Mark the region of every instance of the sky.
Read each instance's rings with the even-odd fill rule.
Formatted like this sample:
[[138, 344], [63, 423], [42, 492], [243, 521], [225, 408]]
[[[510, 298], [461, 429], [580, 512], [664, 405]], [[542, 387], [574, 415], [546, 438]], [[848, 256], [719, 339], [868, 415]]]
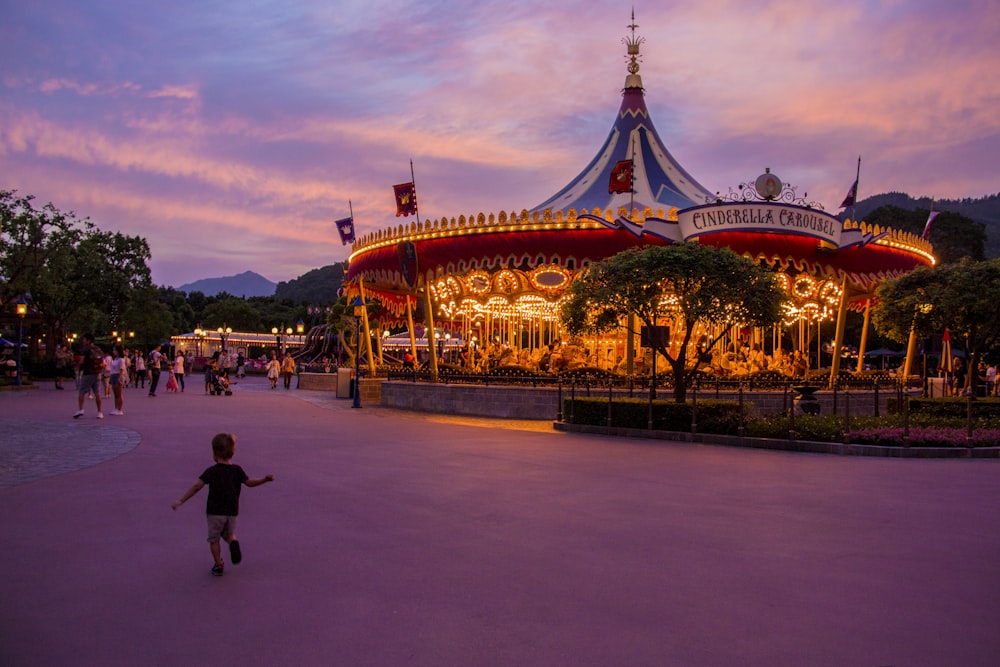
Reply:
[[[392, 185], [410, 181], [413, 163], [421, 220], [533, 208], [570, 182], [595, 155], [613, 125], [627, 72], [624, 39], [630, 32], [632, 3], [574, 0], [526, 1], [276, 0], [136, 2], [132, 0], [0, 0], [0, 187], [91, 219], [101, 229], [146, 238], [154, 284], [170, 286], [252, 270], [276, 282], [349, 258], [333, 223], [353, 211], [359, 235], [414, 220], [396, 217]], [[653, 123], [669, 151], [692, 176], [710, 190], [726, 193], [769, 169], [835, 214], [861, 163], [859, 198], [892, 191], [942, 199], [986, 196], [1000, 192], [1000, 7], [998, 0], [659, 1], [634, 3], [636, 35], [644, 38], [640, 70]]]

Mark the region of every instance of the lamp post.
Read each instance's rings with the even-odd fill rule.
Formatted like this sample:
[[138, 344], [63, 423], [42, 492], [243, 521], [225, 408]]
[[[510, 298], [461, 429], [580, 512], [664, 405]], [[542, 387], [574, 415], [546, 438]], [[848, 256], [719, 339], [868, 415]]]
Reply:
[[202, 356], [202, 342], [205, 336], [206, 332], [199, 327], [194, 329], [194, 334], [196, 338], [197, 354], [198, 358]]
[[356, 324], [356, 343], [355, 366], [355, 381], [354, 394], [352, 408], [361, 408], [360, 397], [360, 369], [361, 333], [361, 320], [365, 306], [359, 295], [352, 301], [354, 319]]
[[220, 352], [222, 349], [226, 349], [227, 338], [233, 331], [231, 327], [225, 326], [227, 327], [219, 327], [217, 331], [220, 337]]
[[22, 355], [23, 333], [23, 325], [25, 317], [27, 313], [27, 305], [22, 297], [16, 304], [16, 313], [19, 318], [19, 330], [16, 360], [15, 386], [21, 386], [22, 382]]

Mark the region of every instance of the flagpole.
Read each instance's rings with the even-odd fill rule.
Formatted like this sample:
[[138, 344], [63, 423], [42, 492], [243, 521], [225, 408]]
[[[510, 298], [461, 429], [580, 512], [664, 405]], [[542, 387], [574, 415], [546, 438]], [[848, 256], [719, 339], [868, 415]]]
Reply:
[[[411, 158], [410, 162], [411, 170], [411, 181], [413, 185], [414, 198], [416, 198], [416, 192], [414, 171], [413, 162]], [[419, 207], [416, 201], [415, 202], [414, 210], [416, 217], [416, 219], [418, 230], [420, 226]]]
[[349, 198], [349, 208], [350, 216], [352, 220], [352, 225], [353, 223], [353, 211], [351, 201]]
[[852, 206], [852, 218], [856, 224], [857, 223], [856, 206], [859, 198], [858, 195], [860, 183], [860, 174], [861, 156], [859, 155], [858, 159], [856, 177], [856, 186], [855, 191], [854, 202]]

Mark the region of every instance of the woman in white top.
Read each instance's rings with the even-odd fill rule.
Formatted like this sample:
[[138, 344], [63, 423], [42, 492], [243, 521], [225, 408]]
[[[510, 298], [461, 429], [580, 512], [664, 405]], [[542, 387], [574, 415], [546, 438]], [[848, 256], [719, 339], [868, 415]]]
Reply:
[[183, 392], [185, 387], [184, 381], [185, 369], [185, 355], [179, 351], [174, 362], [174, 367], [173, 371], [180, 388], [180, 391]]
[[137, 351], [134, 358], [134, 368], [135, 372], [134, 381], [134, 386], [138, 388], [141, 385], [144, 389], [147, 374], [147, 370], [144, 356], [141, 352]]
[[124, 414], [123, 409], [123, 391], [124, 385], [127, 381], [127, 373], [122, 348], [116, 344], [112, 349], [110, 367], [109, 384], [114, 396], [114, 409], [109, 414], [115, 416], [121, 416]]

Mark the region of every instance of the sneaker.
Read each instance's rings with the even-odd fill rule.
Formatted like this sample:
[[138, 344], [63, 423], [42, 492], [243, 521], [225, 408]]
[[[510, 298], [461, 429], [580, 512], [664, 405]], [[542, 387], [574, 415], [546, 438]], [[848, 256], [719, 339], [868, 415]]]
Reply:
[[231, 556], [231, 561], [234, 565], [240, 563], [242, 559], [241, 549], [238, 540], [234, 540], [229, 543], [230, 554]]
[[211, 573], [215, 576], [222, 576], [224, 573], [224, 566], [221, 564], [217, 564], [212, 567]]
[[104, 417], [103, 412], [100, 412], [100, 410], [97, 414], [97, 419], [103, 419]]
[[73, 419], [77, 419], [81, 417], [85, 414], [83, 410], [79, 410], [73, 414]]
[[123, 416], [125, 412], [117, 410], [109, 411], [109, 415], [116, 416]]

